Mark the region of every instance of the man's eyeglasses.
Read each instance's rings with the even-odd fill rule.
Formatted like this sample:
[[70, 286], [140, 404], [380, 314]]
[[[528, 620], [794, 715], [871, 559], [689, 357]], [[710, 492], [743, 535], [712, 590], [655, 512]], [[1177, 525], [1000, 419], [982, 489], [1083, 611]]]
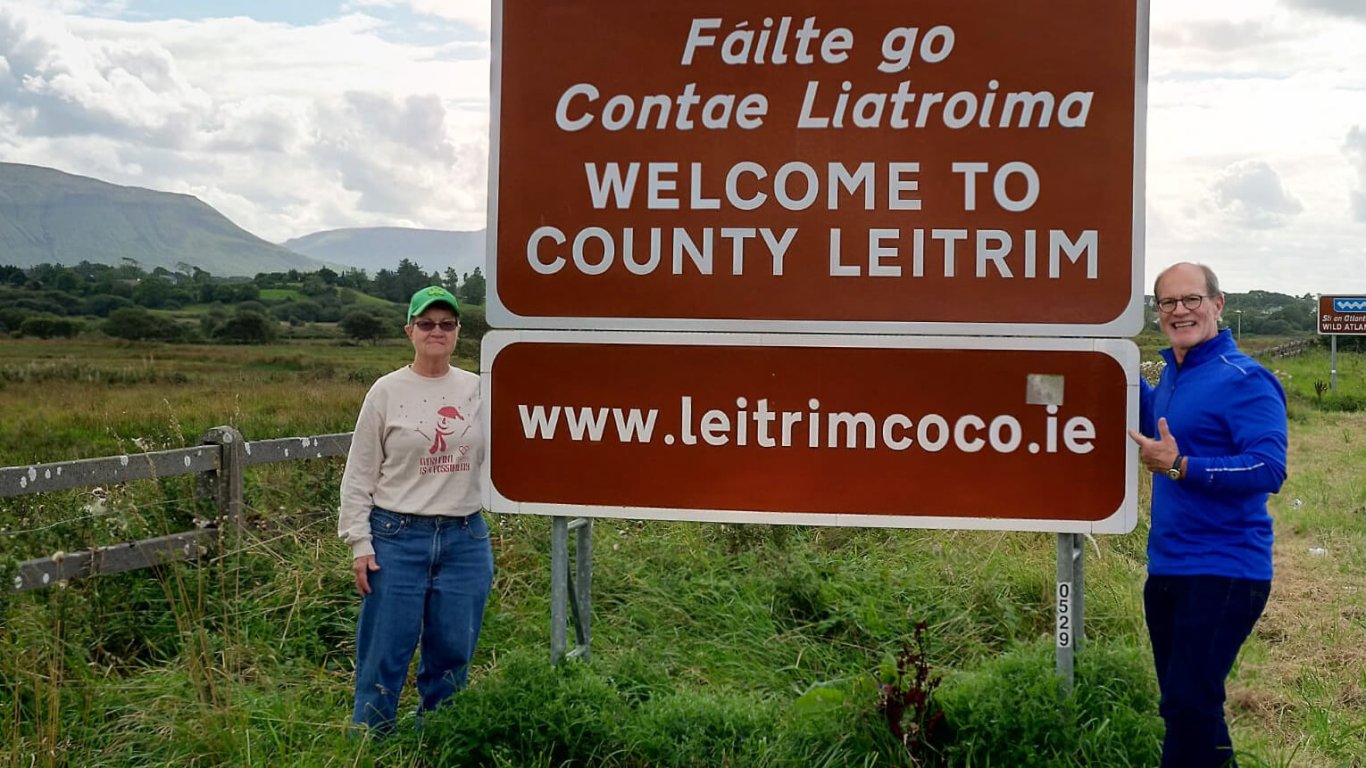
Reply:
[[1170, 313], [1174, 311], [1179, 301], [1187, 310], [1193, 310], [1198, 309], [1201, 305], [1203, 300], [1206, 296], [1195, 294], [1176, 298], [1168, 298], [1157, 301], [1157, 306], [1162, 313]]
[[447, 332], [454, 332], [458, 327], [460, 322], [456, 319], [444, 319], [438, 322], [430, 319], [423, 318], [414, 320], [413, 325], [422, 332], [430, 332], [439, 326], [442, 331]]

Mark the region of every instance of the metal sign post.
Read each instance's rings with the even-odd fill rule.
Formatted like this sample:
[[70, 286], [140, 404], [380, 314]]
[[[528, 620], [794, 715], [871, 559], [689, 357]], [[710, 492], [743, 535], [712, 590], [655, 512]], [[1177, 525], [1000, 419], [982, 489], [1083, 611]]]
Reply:
[[1334, 333], [1331, 337], [1330, 386], [1330, 390], [1335, 396], [1337, 392], [1336, 386], [1337, 378], [1337, 342], [1338, 334]]
[[[589, 659], [591, 643], [591, 545], [592, 523], [591, 519], [556, 516], [552, 518], [551, 567], [551, 664], [557, 664], [562, 657]], [[577, 645], [566, 653], [568, 620], [571, 614], [574, 621]], [[570, 567], [569, 530], [577, 530], [573, 574]]]
[[1057, 536], [1057, 580], [1055, 614], [1055, 633], [1056, 639], [1055, 658], [1057, 675], [1063, 678], [1066, 689], [1071, 691], [1074, 680], [1074, 655], [1081, 647], [1084, 636], [1083, 627], [1084, 603], [1084, 538], [1083, 534], [1063, 533]]

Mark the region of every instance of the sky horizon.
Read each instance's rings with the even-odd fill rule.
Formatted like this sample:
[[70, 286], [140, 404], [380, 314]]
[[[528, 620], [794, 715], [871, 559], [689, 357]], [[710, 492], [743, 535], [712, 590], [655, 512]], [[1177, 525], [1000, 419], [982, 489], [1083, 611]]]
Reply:
[[[195, 195], [253, 234], [276, 243], [326, 229], [381, 226], [458, 230], [484, 229], [489, 139], [490, 3], [465, 0], [246, 0], [223, 5], [152, 0], [13, 0], [0, 8], [0, 161], [38, 165], [119, 184]], [[1158, 270], [1179, 260], [1212, 266], [1228, 291], [1271, 290], [1289, 294], [1366, 292], [1366, 3], [1359, 0], [1206, 0], [1197, 4], [1155, 0], [1151, 5], [1147, 125], [1145, 293]]]

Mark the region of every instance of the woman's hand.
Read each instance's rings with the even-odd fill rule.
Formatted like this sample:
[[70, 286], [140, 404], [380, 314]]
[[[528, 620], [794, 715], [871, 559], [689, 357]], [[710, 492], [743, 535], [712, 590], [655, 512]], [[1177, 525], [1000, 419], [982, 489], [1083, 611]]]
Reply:
[[381, 570], [373, 554], [355, 558], [353, 562], [353, 569], [356, 588], [362, 597], [368, 595], [371, 591], [369, 583], [369, 573]]

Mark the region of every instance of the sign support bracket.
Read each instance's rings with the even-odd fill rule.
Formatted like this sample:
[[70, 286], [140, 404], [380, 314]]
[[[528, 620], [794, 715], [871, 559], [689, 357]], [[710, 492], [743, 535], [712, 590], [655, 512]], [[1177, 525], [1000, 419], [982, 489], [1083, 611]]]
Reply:
[[[555, 666], [563, 658], [589, 658], [591, 642], [592, 520], [588, 518], [571, 519], [555, 515], [552, 519], [551, 564], [551, 662]], [[575, 647], [566, 651], [568, 622], [571, 615], [575, 626]], [[571, 572], [569, 546], [569, 533], [572, 529], [577, 532], [574, 562]]]

